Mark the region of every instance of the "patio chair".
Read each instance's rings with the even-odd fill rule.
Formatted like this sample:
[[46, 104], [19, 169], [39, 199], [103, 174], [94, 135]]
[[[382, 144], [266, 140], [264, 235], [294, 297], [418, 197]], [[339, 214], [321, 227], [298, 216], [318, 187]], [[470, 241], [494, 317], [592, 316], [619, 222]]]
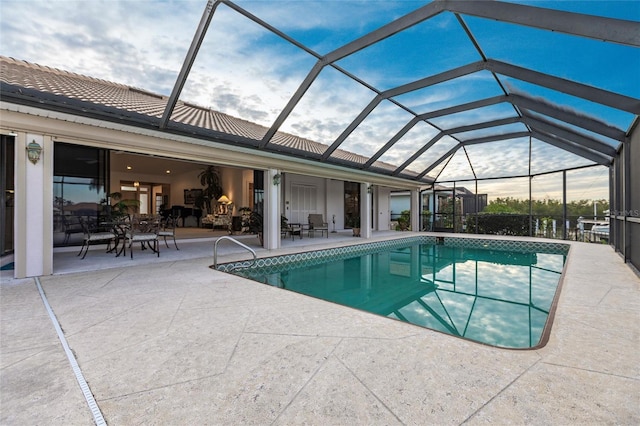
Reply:
[[111, 243], [116, 241], [116, 235], [112, 232], [100, 231], [92, 227], [87, 221], [80, 217], [79, 222], [82, 228], [82, 231], [84, 235], [83, 244], [80, 251], [77, 256], [83, 254], [81, 259], [85, 258], [91, 243], [107, 243], [107, 251], [111, 251]]
[[125, 235], [125, 244], [129, 246], [131, 259], [133, 259], [133, 243], [140, 242], [143, 250], [148, 246], [159, 257], [160, 252], [159, 249], [158, 238], [159, 220], [154, 219], [148, 220], [141, 220], [139, 216], [135, 216], [130, 219], [131, 224]]
[[81, 217], [73, 215], [69, 216], [66, 215], [62, 215], [62, 219], [65, 235], [64, 239], [63, 244], [69, 243], [70, 238], [72, 234], [80, 233], [84, 232], [81, 222]]
[[169, 248], [167, 241], [167, 237], [172, 238], [175, 246], [176, 250], [179, 250], [176, 240], [175, 236], [176, 226], [176, 218], [169, 216], [165, 220], [161, 222], [161, 225], [157, 233], [158, 237], [163, 237], [166, 247]]
[[315, 232], [321, 232], [322, 237], [326, 232], [326, 236], [328, 239], [328, 223], [324, 221], [322, 214], [310, 214], [308, 217], [308, 229], [309, 237], [315, 236]]
[[286, 237], [290, 235], [293, 241], [297, 235], [302, 240], [303, 234], [304, 225], [299, 223], [288, 223], [288, 218], [281, 216], [281, 237]]

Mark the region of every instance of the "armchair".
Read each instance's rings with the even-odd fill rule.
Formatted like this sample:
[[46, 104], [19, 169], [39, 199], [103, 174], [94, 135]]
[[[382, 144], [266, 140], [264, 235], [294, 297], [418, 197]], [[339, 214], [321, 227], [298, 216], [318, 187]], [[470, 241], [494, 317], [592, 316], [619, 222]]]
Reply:
[[322, 214], [310, 214], [308, 217], [308, 225], [309, 225], [308, 229], [309, 237], [315, 236], [315, 232], [321, 232], [322, 237], [326, 232], [326, 236], [328, 239], [328, 223], [324, 221]]

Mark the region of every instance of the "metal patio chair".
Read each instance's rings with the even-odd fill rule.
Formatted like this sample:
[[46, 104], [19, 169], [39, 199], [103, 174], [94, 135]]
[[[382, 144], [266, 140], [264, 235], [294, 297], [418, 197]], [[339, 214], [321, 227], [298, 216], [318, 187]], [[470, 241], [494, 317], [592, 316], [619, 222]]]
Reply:
[[79, 253], [78, 254], [79, 257], [82, 254], [82, 259], [84, 259], [89, 249], [89, 246], [93, 243], [107, 243], [107, 251], [111, 251], [111, 243], [116, 241], [116, 236], [113, 232], [109, 231], [100, 231], [94, 227], [89, 224], [84, 218], [80, 218], [80, 223], [84, 235], [83, 244]]
[[172, 238], [175, 246], [176, 250], [180, 250], [177, 245], [175, 234], [176, 230], [176, 222], [177, 222], [176, 218], [170, 216], [162, 221], [157, 233], [158, 237], [163, 237], [166, 247], [169, 248], [167, 241], [167, 237]]

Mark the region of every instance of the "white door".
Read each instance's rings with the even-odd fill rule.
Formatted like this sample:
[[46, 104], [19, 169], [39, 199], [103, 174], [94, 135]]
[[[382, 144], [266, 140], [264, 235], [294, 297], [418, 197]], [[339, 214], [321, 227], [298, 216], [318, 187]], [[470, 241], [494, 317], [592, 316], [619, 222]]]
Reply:
[[291, 199], [289, 223], [299, 223], [306, 224], [308, 221], [308, 215], [312, 213], [316, 213], [317, 197], [317, 187], [313, 185], [291, 184]]

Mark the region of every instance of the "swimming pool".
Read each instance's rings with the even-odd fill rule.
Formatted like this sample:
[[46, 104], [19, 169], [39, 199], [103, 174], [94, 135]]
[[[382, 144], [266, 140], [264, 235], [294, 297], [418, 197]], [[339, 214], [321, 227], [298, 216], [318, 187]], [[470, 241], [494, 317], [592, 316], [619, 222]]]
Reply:
[[249, 263], [221, 264], [220, 269], [257, 281], [307, 295], [486, 344], [506, 348], [533, 348], [544, 344], [545, 329], [550, 326], [550, 316], [568, 251], [568, 244], [503, 241], [466, 238], [449, 238], [439, 241], [434, 237], [418, 237], [260, 259], [255, 267], [246, 267]]

